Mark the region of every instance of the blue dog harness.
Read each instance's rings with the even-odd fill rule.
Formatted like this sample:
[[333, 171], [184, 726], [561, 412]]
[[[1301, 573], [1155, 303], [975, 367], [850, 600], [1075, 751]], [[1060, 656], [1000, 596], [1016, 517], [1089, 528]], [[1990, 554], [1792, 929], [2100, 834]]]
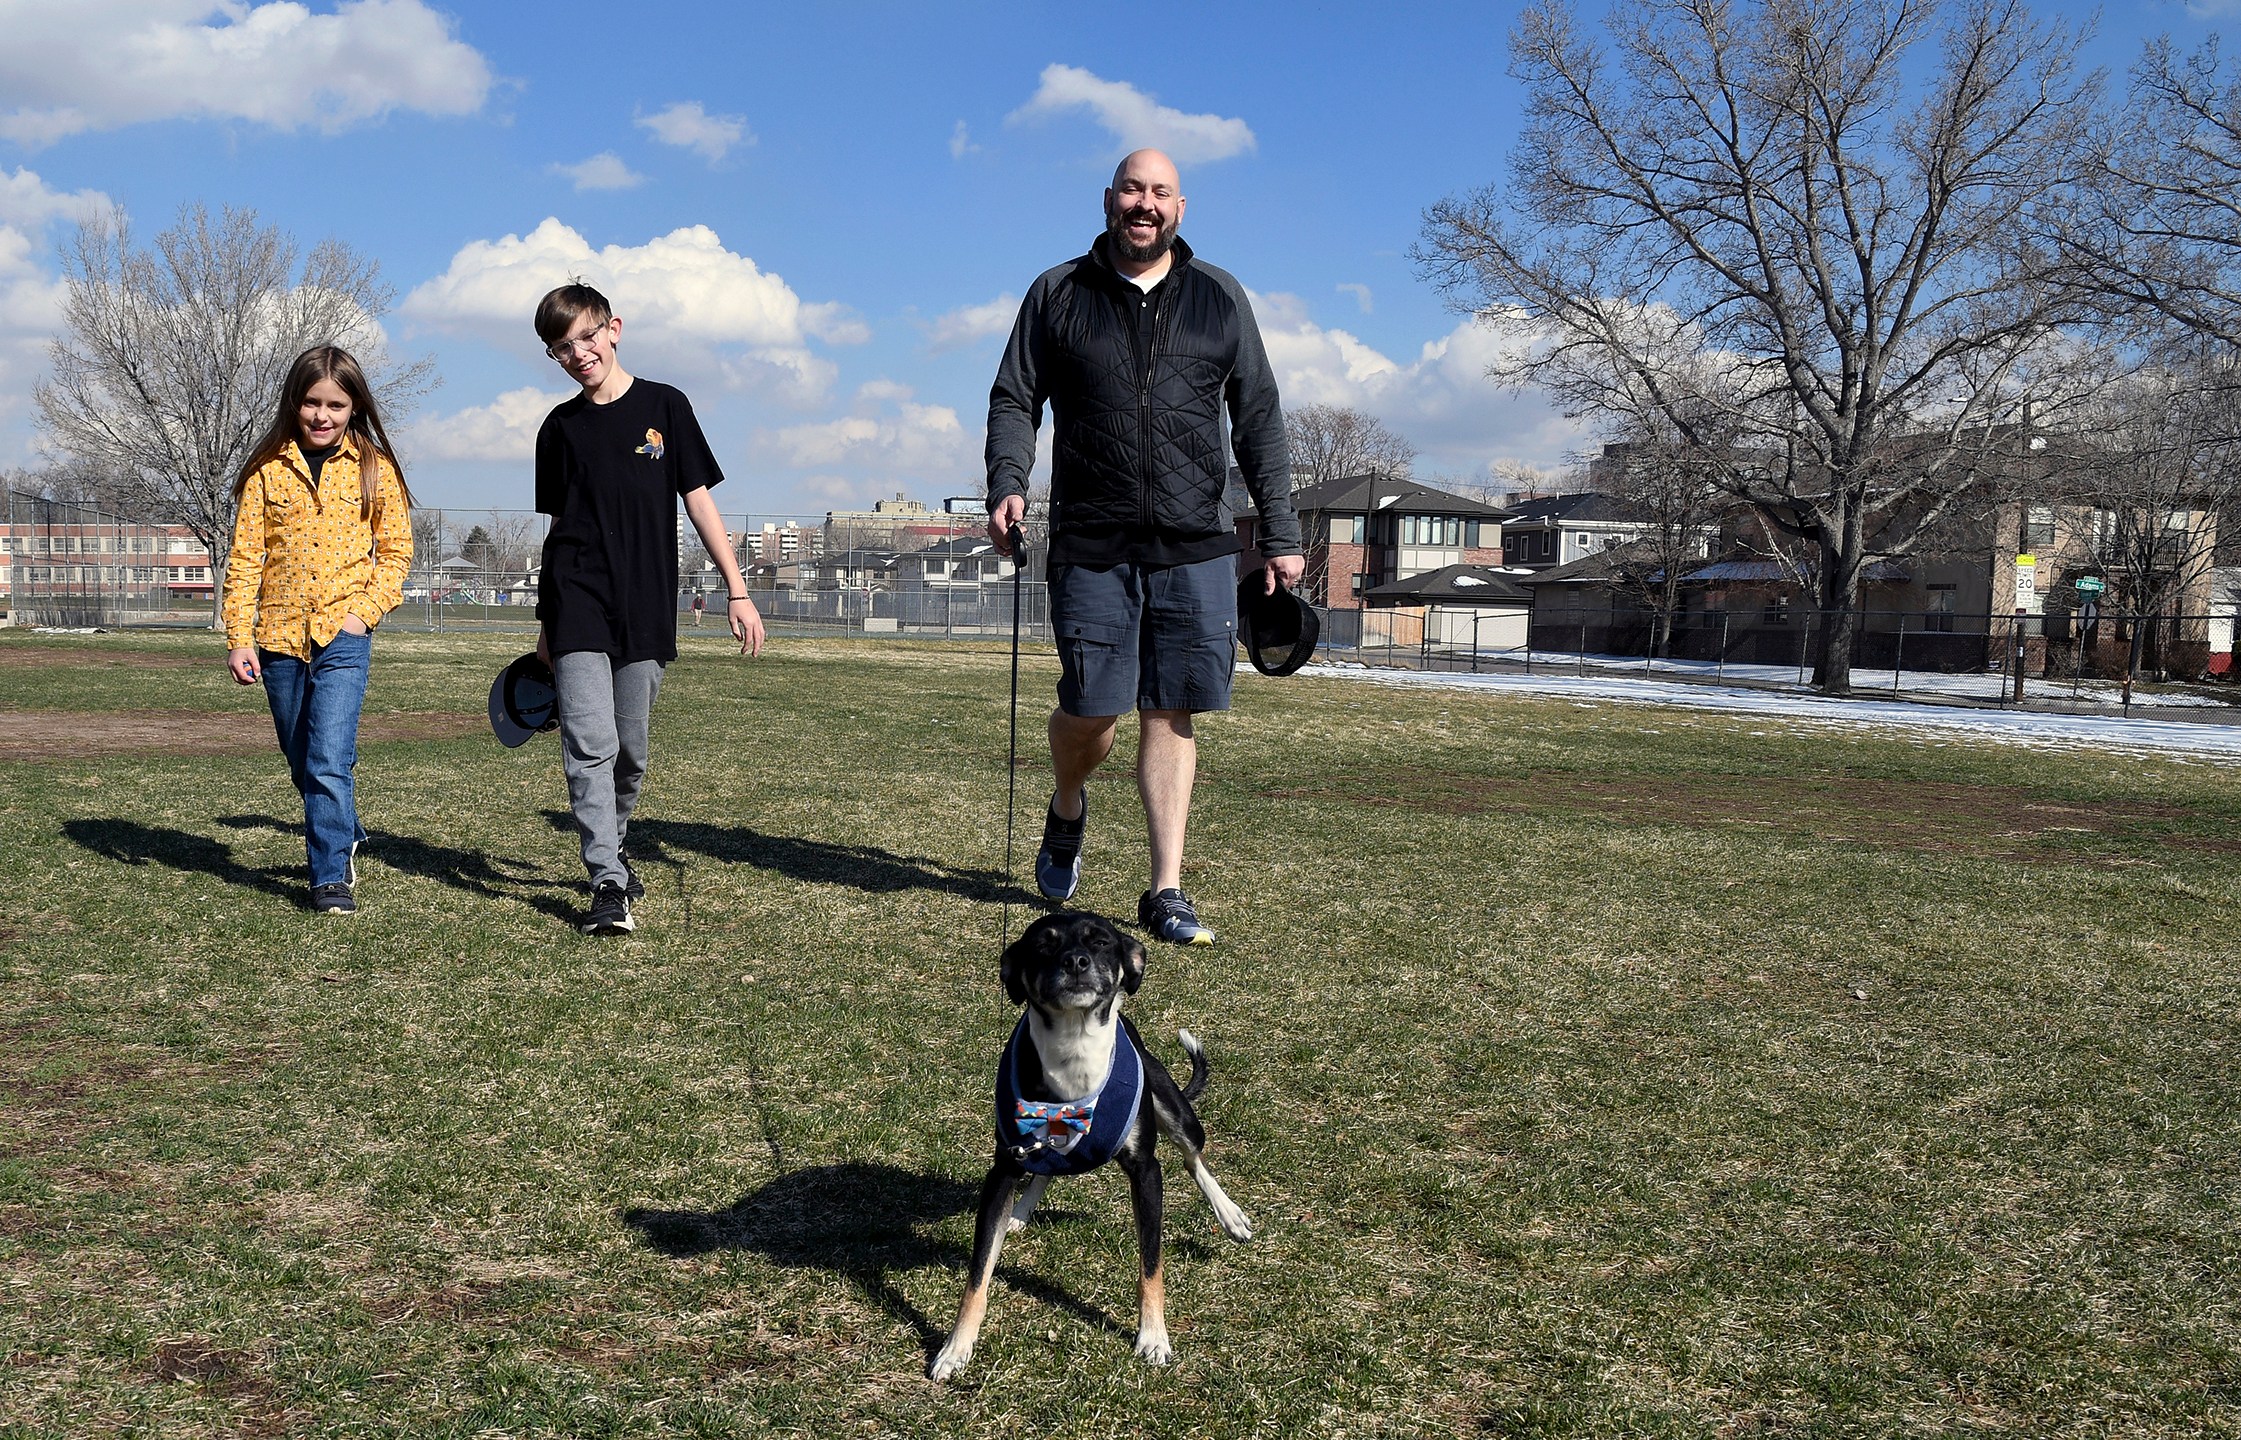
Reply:
[[1018, 1085], [1018, 1050], [1028, 1032], [1027, 1016], [1023, 1014], [998, 1063], [995, 1099], [996, 1145], [1028, 1172], [1048, 1176], [1084, 1174], [1112, 1159], [1134, 1128], [1142, 1094], [1142, 1064], [1127, 1027], [1117, 1025], [1111, 1065], [1105, 1078], [1089, 1095], [1076, 1100], [1051, 1102], [1023, 1100]]

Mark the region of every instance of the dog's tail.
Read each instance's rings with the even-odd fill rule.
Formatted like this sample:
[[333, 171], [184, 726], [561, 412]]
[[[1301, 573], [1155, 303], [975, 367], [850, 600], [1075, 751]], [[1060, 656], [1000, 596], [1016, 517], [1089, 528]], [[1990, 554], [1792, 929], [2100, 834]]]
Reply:
[[1195, 1101], [1206, 1085], [1210, 1069], [1203, 1047], [1196, 1037], [1186, 1030], [1178, 1030], [1178, 1039], [1191, 1061], [1191, 1074], [1181, 1093], [1186, 1101]]

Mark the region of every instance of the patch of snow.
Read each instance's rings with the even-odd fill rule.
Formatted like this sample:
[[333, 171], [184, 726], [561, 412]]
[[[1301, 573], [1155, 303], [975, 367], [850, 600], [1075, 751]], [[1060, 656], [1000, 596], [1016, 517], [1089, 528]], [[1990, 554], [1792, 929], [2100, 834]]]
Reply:
[[[1663, 706], [1784, 719], [1837, 731], [1869, 730], [1908, 733], [1931, 744], [1957, 739], [2067, 751], [2091, 751], [2185, 761], [2185, 756], [2223, 766], [2241, 766], [2241, 726], [2132, 716], [2047, 714], [2012, 710], [1968, 709], [1895, 700], [1826, 698], [1804, 687], [1764, 690], [1642, 677], [1640, 659], [1632, 661], [1632, 677], [1596, 673], [1592, 656], [1588, 673], [1459, 673], [1386, 670], [1355, 664], [1314, 664], [1300, 673], [1359, 680], [1399, 688], [1455, 689], [1562, 698], [1583, 709], [1595, 702]], [[1730, 673], [1782, 672], [1783, 667], [1728, 667]], [[1955, 681], [1998, 682], [1999, 676], [1955, 676]], [[2066, 693], [2068, 687], [2048, 685], [2039, 692]]]

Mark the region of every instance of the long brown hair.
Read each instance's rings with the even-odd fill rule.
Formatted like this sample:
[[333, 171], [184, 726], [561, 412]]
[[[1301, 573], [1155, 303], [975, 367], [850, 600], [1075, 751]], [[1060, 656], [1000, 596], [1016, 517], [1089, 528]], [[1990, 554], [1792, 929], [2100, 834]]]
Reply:
[[373, 394], [357, 361], [343, 348], [331, 344], [312, 347], [297, 357], [286, 376], [273, 424], [254, 447], [236, 483], [234, 494], [237, 505], [249, 481], [267, 464], [279, 456], [291, 441], [300, 441], [300, 409], [311, 387], [323, 379], [337, 384], [352, 404], [347, 434], [356, 441], [362, 487], [362, 516], [371, 524], [377, 505], [379, 460], [386, 460], [409, 509], [413, 500], [380, 418]]

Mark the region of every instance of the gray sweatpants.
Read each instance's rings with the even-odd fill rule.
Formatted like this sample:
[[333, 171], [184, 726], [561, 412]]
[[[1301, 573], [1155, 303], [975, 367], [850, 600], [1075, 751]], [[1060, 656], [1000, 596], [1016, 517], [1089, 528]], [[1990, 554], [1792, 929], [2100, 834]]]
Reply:
[[647, 766], [650, 714], [664, 671], [660, 661], [647, 660], [616, 667], [605, 653], [578, 650], [553, 657], [564, 767], [583, 860], [594, 887], [602, 883], [624, 884], [626, 873], [618, 856], [641, 791]]

